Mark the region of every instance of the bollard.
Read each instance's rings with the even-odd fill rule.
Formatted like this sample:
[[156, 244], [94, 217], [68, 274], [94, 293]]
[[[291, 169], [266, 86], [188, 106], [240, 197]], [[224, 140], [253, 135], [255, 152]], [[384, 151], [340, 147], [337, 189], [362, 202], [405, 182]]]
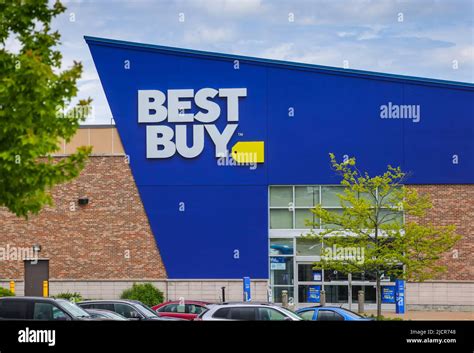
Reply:
[[12, 279], [12, 281], [10, 281], [10, 292], [14, 294], [15, 294], [15, 283]]
[[320, 306], [325, 306], [326, 304], [326, 299], [325, 290], [321, 290], [320, 293]]
[[226, 302], [225, 291], [226, 287], [221, 287], [222, 301], [224, 303]]
[[283, 290], [282, 293], [282, 306], [286, 308], [288, 308], [288, 292], [287, 290]]
[[364, 313], [364, 309], [365, 295], [363, 290], [359, 290], [358, 293], [358, 313]]
[[47, 280], [43, 281], [43, 297], [49, 297], [49, 284]]

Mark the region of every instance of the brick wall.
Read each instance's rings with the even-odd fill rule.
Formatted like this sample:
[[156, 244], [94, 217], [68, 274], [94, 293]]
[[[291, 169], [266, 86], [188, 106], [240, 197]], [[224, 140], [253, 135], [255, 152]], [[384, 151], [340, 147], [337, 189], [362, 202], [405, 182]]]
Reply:
[[[31, 216], [29, 220], [19, 219], [5, 209], [0, 209], [0, 247], [31, 247], [34, 243], [43, 246], [39, 257], [50, 259], [50, 279], [166, 279], [166, 273], [128, 164], [123, 156], [91, 156], [85, 169], [78, 178], [69, 183], [55, 187], [52, 193], [54, 198], [54, 207], [46, 207], [36, 216]], [[0, 279], [23, 279], [23, 261], [0, 261]], [[78, 197], [89, 197], [89, 204], [85, 206], [78, 206]]]
[[434, 207], [427, 213], [421, 222], [431, 223], [437, 225], [448, 225], [452, 224], [456, 226], [458, 234], [462, 235], [463, 238], [454, 246], [453, 251], [444, 255], [441, 263], [447, 266], [447, 272], [437, 276], [437, 280], [457, 280], [459, 281], [474, 280], [474, 185], [419, 185], [415, 186], [410, 186], [417, 189], [419, 193], [427, 193], [431, 198]]

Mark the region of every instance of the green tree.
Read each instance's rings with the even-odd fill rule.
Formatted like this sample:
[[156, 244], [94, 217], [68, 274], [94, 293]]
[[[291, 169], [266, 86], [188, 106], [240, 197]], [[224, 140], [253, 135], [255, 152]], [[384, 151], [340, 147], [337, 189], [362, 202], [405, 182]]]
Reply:
[[[429, 196], [419, 194], [416, 189], [403, 186], [407, 176], [399, 167], [395, 168], [389, 165], [382, 175], [372, 176], [357, 169], [355, 158], [350, 158], [340, 164], [336, 160], [334, 154], [330, 154], [331, 164], [334, 171], [342, 177], [341, 184], [345, 190], [338, 196], [342, 209], [338, 211], [326, 210], [320, 204], [311, 210], [322, 222], [326, 226], [322, 231], [311, 230], [307, 238], [320, 240], [323, 245], [320, 262], [313, 264], [318, 269], [323, 268], [335, 270], [345, 273], [368, 273], [374, 275], [376, 279], [377, 317], [381, 317], [381, 276], [417, 281], [429, 279], [446, 270], [439, 262], [444, 253], [450, 250], [461, 237], [455, 233], [455, 226], [437, 226], [418, 222], [432, 206]], [[309, 223], [315, 228], [319, 225]]]
[[[27, 1], [0, 1], [0, 80], [0, 206], [5, 206], [16, 215], [26, 217], [31, 213], [38, 213], [44, 205], [52, 204], [50, 190], [54, 185], [68, 181], [79, 175], [86, 162], [90, 149], [83, 146], [66, 158], [55, 160], [50, 155], [58, 150], [61, 139], [70, 140], [75, 133], [81, 121], [87, 117], [91, 100], [82, 100], [73, 108], [63, 113], [77, 93], [76, 82], [82, 71], [82, 65], [75, 61], [71, 68], [61, 71], [62, 55], [56, 48], [60, 42], [60, 33], [51, 30], [51, 20], [66, 9], [59, 1], [50, 7], [47, 0], [29, 0]], [[18, 50], [8, 50], [6, 43], [16, 42], [19, 46]]]
[[131, 288], [125, 289], [122, 293], [120, 297], [122, 299], [126, 299], [137, 300], [141, 302], [150, 307], [162, 303], [164, 300], [164, 295], [162, 291], [155, 287], [150, 283], [144, 283], [140, 284], [134, 283]]

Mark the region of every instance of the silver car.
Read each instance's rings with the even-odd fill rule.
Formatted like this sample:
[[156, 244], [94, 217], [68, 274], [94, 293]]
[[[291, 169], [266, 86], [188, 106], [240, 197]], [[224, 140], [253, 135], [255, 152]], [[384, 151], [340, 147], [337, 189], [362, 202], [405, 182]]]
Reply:
[[240, 302], [238, 303], [232, 303], [214, 304], [208, 305], [208, 309], [199, 315], [195, 320], [201, 321], [301, 321], [302, 318], [290, 310], [270, 303], [262, 303]]

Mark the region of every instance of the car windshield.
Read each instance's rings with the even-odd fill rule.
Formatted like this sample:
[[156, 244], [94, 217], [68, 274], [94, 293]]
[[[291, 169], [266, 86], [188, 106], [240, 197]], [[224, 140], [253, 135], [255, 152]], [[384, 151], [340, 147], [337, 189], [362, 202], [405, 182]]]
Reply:
[[294, 319], [299, 320], [304, 320], [299, 315], [288, 309], [283, 307], [278, 308], [283, 311], [286, 314]]
[[150, 308], [143, 304], [139, 302], [134, 302], [135, 305], [145, 317], [149, 318], [152, 317], [157, 317], [158, 315]]
[[71, 314], [75, 317], [90, 317], [90, 315], [83, 309], [77, 305], [66, 300], [58, 300], [58, 303], [60, 307], [61, 307]]

